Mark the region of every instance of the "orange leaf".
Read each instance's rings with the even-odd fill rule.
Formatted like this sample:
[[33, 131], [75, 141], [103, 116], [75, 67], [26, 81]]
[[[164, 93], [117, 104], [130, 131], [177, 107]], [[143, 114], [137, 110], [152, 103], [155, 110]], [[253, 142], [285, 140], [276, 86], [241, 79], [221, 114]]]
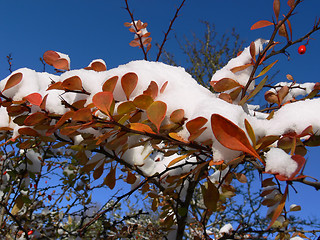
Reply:
[[167, 86], [168, 82], [167, 80], [162, 86], [160, 90], [160, 93], [163, 93]]
[[223, 78], [214, 84], [213, 87], [214, 91], [219, 92], [223, 92], [234, 88], [240, 86], [240, 84], [234, 80], [229, 78]]
[[57, 52], [50, 50], [46, 51], [43, 55], [43, 59], [48, 65], [52, 66], [54, 62], [60, 58], [59, 54]]
[[167, 168], [168, 168], [184, 159], [188, 157], [190, 154], [186, 154], [181, 156], [180, 156], [174, 159], [168, 164]]
[[107, 69], [105, 64], [99, 61], [96, 61], [91, 64], [91, 68], [95, 71], [99, 72], [106, 71]]
[[192, 134], [196, 132], [203, 126], [207, 123], [208, 120], [206, 118], [202, 117], [198, 117], [196, 118], [191, 120], [186, 123], [186, 127], [190, 134]]
[[158, 93], [158, 86], [156, 82], [152, 81], [151, 81], [147, 89], [148, 90], [146, 90], [142, 93], [148, 95], [152, 97], [152, 99], [155, 99], [157, 97]]
[[153, 102], [153, 98], [149, 95], [142, 94], [142, 95], [137, 96], [133, 101], [134, 105], [141, 109], [146, 110]]
[[184, 139], [179, 135], [177, 134], [179, 133], [169, 133], [169, 135], [172, 139], [185, 143], [190, 143]]
[[47, 98], [48, 96], [48, 94], [46, 94], [42, 100], [40, 104], [40, 108], [43, 110], [45, 110]]
[[300, 155], [294, 155], [290, 157], [296, 162], [298, 166], [296, 170], [292, 173], [290, 177], [283, 176], [279, 174], [276, 175], [276, 178], [281, 181], [284, 181], [293, 180], [295, 177], [300, 171], [305, 164], [306, 161], [304, 157]]
[[154, 130], [153, 132], [152, 130], [148, 125], [140, 123], [131, 123], [130, 125], [130, 129], [138, 131], [150, 133], [155, 134]]
[[54, 63], [53, 61], [53, 67], [57, 68], [55, 69], [65, 70], [69, 70], [69, 64], [68, 60], [63, 58], [61, 58], [57, 59]]
[[23, 74], [19, 72], [17, 73], [16, 73], [10, 76], [6, 83], [6, 84], [3, 90], [4, 91], [10, 88], [15, 86], [21, 82], [23, 75]]
[[80, 78], [81, 77], [75, 76], [71, 76], [73, 77], [68, 78], [63, 81], [61, 86], [65, 89], [68, 90], [75, 91], [77, 90], [82, 91], [82, 82]]
[[279, 204], [275, 210], [273, 214], [272, 219], [269, 225], [266, 230], [270, 229], [271, 227], [278, 218], [280, 215], [284, 207], [287, 196], [288, 190], [288, 186], [287, 184], [285, 191], [285, 193], [283, 195]]
[[150, 121], [155, 125], [159, 132], [160, 126], [165, 117], [167, 109], [167, 105], [164, 102], [160, 101], [155, 101], [148, 107], [147, 112], [147, 116]]
[[280, 1], [278, 0], [274, 0], [273, 4], [273, 8], [276, 19], [277, 23], [278, 22], [280, 9]]
[[175, 123], [181, 123], [183, 121], [184, 117], [184, 113], [185, 113], [183, 109], [178, 109], [174, 111], [173, 111], [170, 116], [170, 120]]
[[29, 94], [28, 96], [22, 98], [24, 99], [31, 103], [32, 104], [37, 106], [41, 106], [40, 105], [42, 101], [42, 96], [38, 93], [31, 93], [33, 94]]
[[251, 66], [252, 66], [251, 62], [250, 64], [247, 64], [235, 67], [229, 70], [232, 72], [235, 73], [246, 69]]
[[202, 128], [194, 132], [190, 133], [190, 135], [188, 139], [188, 141], [192, 142], [193, 141], [201, 135], [207, 128], [208, 127], [203, 127], [205, 128]]
[[271, 22], [266, 20], [261, 20], [257, 22], [251, 26], [251, 30], [253, 30], [261, 28], [272, 25], [275, 25]]
[[64, 90], [64, 88], [62, 86], [62, 82], [57, 82], [53, 83], [53, 84], [49, 86], [47, 90], [52, 90], [53, 89], [60, 90]]
[[113, 94], [110, 92], [100, 92], [96, 94], [93, 97], [92, 101], [97, 108], [101, 111], [109, 116], [111, 116], [110, 113], [110, 108], [113, 101]]
[[39, 112], [36, 112], [30, 115], [24, 120], [24, 124], [27, 126], [33, 126], [40, 123], [41, 122], [48, 117], [43, 113]]
[[113, 92], [117, 83], [119, 77], [118, 76], [114, 76], [110, 78], [103, 84], [102, 89], [104, 91], [109, 92]]
[[127, 98], [128, 99], [133, 91], [136, 87], [138, 81], [138, 77], [137, 74], [133, 73], [134, 72], [130, 72], [121, 77], [121, 85], [124, 91]]
[[88, 108], [82, 108], [84, 109], [80, 109], [73, 114], [72, 119], [75, 121], [89, 122], [92, 121], [92, 114], [90, 109]]
[[288, 0], [287, 3], [290, 8], [293, 8], [295, 3], [295, 0]]
[[253, 147], [251, 145], [244, 131], [241, 129], [239, 127], [229, 120], [218, 114], [213, 114], [211, 117], [211, 122], [212, 130], [216, 138], [221, 144], [227, 148], [234, 150], [241, 151], [245, 152], [257, 158], [263, 163], [262, 159], [260, 157]]

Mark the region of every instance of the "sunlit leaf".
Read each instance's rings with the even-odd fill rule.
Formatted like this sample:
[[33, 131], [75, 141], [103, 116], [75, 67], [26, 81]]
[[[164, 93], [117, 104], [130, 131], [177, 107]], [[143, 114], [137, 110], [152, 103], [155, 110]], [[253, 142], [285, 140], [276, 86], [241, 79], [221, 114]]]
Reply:
[[273, 8], [276, 19], [277, 23], [278, 22], [280, 9], [280, 1], [278, 0], [274, 0], [273, 4]]
[[239, 105], [243, 105], [245, 103], [250, 99], [252, 98], [261, 91], [263, 87], [268, 79], [268, 76], [265, 76], [261, 81], [254, 89], [250, 94], [245, 96], [239, 103]]
[[18, 213], [22, 208], [24, 204], [22, 197], [22, 195], [19, 195], [15, 200], [14, 206], [13, 207], [11, 211], [11, 214], [14, 216], [18, 214]]
[[265, 136], [259, 139], [256, 144], [256, 147], [258, 151], [270, 146], [272, 144], [278, 140], [279, 140], [280, 136], [274, 135], [268, 135], [270, 136]]
[[179, 162], [183, 160], [189, 156], [189, 154], [185, 154], [185, 155], [180, 156], [176, 158], [171, 161], [170, 162], [167, 167], [168, 168]]
[[152, 97], [152, 99], [155, 99], [157, 97], [158, 93], [158, 86], [156, 82], [152, 81], [151, 81], [147, 89], [148, 90], [146, 90], [142, 93], [148, 95]]
[[257, 158], [262, 162], [263, 162], [259, 155], [251, 145], [244, 131], [241, 129], [239, 127], [229, 120], [218, 114], [213, 114], [211, 117], [211, 122], [212, 130], [216, 138], [221, 144], [227, 148], [234, 150], [241, 151], [245, 152]]
[[68, 78], [63, 81], [61, 86], [65, 89], [68, 90], [74, 91], [78, 90], [78, 91], [80, 90], [81, 92], [82, 88], [82, 83], [81, 79], [77, 76], [71, 76], [73, 77]]
[[164, 102], [160, 101], [155, 101], [148, 107], [147, 112], [148, 119], [155, 125], [159, 132], [160, 126], [165, 117], [167, 109], [167, 105]]
[[68, 60], [63, 58], [61, 58], [57, 59], [54, 63], [53, 61], [53, 67], [57, 68], [55, 69], [65, 70], [69, 70], [69, 64]]
[[168, 82], [167, 80], [162, 86], [160, 90], [160, 93], [163, 93], [167, 86]]
[[252, 66], [251, 62], [250, 64], [241, 65], [241, 66], [234, 67], [231, 69], [230, 70], [231, 72], [236, 73], [240, 71], [242, 71], [246, 69], [247, 69], [247, 68]]
[[188, 143], [190, 142], [187, 141], [183, 138], [177, 133], [169, 133], [169, 136], [173, 139], [181, 142]]
[[288, 0], [287, 3], [290, 8], [293, 8], [295, 3], [295, 0]]
[[105, 81], [105, 82], [102, 87], [102, 90], [108, 92], [113, 92], [117, 83], [117, 82], [119, 78], [118, 76], [114, 76], [112, 77]]
[[97, 108], [101, 111], [109, 116], [111, 116], [110, 113], [110, 108], [113, 101], [113, 94], [110, 92], [100, 92], [96, 94], [93, 97], [92, 101]]
[[257, 22], [251, 26], [251, 30], [253, 30], [265, 27], [272, 25], [275, 25], [271, 22], [266, 20], [261, 20]]
[[49, 90], [54, 90], [52, 89], [60, 90], [64, 90], [64, 88], [62, 86], [62, 82], [56, 82], [52, 84], [46, 89]]
[[152, 97], [149, 95], [144, 94], [140, 95], [134, 98], [133, 103], [135, 106], [141, 109], [146, 110], [154, 101]]
[[26, 100], [30, 103], [37, 106], [41, 106], [40, 105], [42, 102], [42, 98], [41, 94], [37, 93], [34, 93], [30, 94], [25, 97], [22, 98]]
[[43, 59], [48, 65], [52, 66], [54, 62], [60, 58], [60, 56], [57, 52], [50, 50], [46, 51], [43, 55]]
[[117, 109], [117, 113], [120, 115], [122, 115], [128, 113], [129, 113], [136, 110], [136, 107], [132, 101], [128, 101], [126, 102], [122, 102], [122, 103], [118, 105]]
[[223, 100], [229, 103], [232, 103], [233, 101], [231, 96], [229, 95], [231, 94], [225, 93], [220, 93], [218, 97]]
[[143, 132], [151, 133], [155, 134], [155, 133], [148, 125], [140, 123], [131, 123], [130, 125], [130, 129]]
[[286, 185], [286, 188], [284, 193], [279, 204], [275, 210], [272, 217], [271, 221], [268, 227], [267, 226], [267, 230], [271, 228], [271, 227], [278, 218], [280, 215], [284, 207], [288, 192], [288, 185]]
[[106, 71], [107, 69], [106, 65], [102, 62], [98, 61], [96, 61], [92, 63], [91, 66], [92, 70], [97, 71], [95, 72], [99, 72]]
[[92, 121], [92, 114], [90, 109], [88, 108], [82, 108], [84, 109], [80, 109], [75, 112], [72, 117], [73, 120], [76, 121], [88, 122]]
[[248, 134], [253, 144], [254, 149], [256, 145], [256, 137], [253, 129], [249, 122], [248, 123], [247, 119], [245, 119], [245, 127]]
[[278, 92], [278, 96], [280, 104], [281, 104], [283, 100], [287, 95], [289, 92], [289, 87], [287, 86], [283, 86]]
[[255, 77], [257, 78], [267, 73], [278, 61], [277, 59], [276, 61], [263, 68], [261, 72]]
[[197, 131], [190, 133], [190, 135], [188, 139], [188, 141], [191, 141], [189, 142], [193, 141], [201, 135], [207, 128], [208, 127], [203, 127], [205, 128], [198, 129]]
[[13, 87], [20, 83], [22, 79], [23, 75], [23, 74], [19, 72], [17, 73], [16, 73], [10, 76], [6, 83], [4, 88], [3, 91], [4, 91]]
[[184, 119], [184, 115], [185, 113], [183, 109], [178, 109], [174, 111], [173, 111], [170, 116], [170, 120], [175, 123], [181, 123]]
[[256, 49], [254, 41], [253, 43], [252, 41], [249, 48], [251, 57], [255, 63], [256, 57]]
[[197, 131], [203, 126], [206, 124], [208, 120], [206, 118], [202, 117], [198, 117], [196, 118], [191, 120], [186, 123], [186, 127], [190, 134], [191, 134]]
[[270, 103], [275, 103], [280, 104], [278, 96], [273, 92], [269, 91], [267, 91], [264, 95], [265, 100]]
[[238, 181], [242, 183], [247, 183], [247, 177], [242, 173], [235, 173], [235, 175]]
[[122, 75], [121, 81], [121, 85], [127, 98], [128, 100], [131, 94], [134, 90], [136, 87], [138, 80], [138, 75], [132, 72], [128, 72], [130, 73], [126, 73], [123, 77]]

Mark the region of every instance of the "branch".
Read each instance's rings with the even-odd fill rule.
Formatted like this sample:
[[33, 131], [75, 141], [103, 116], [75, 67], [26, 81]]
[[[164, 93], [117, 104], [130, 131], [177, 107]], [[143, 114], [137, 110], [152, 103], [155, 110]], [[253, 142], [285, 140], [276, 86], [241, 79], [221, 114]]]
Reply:
[[186, 0], [183, 0], [180, 5], [177, 9], [173, 18], [170, 22], [169, 28], [168, 29], [166, 33], [165, 34], [164, 38], [160, 47], [159, 46], [159, 51], [157, 56], [156, 61], [159, 61], [160, 55], [161, 57], [162, 50], [164, 45], [167, 40], [167, 38], [169, 34], [169, 33], [172, 29], [173, 24], [176, 19], [177, 19], [179, 11], [180, 11], [184, 4]]

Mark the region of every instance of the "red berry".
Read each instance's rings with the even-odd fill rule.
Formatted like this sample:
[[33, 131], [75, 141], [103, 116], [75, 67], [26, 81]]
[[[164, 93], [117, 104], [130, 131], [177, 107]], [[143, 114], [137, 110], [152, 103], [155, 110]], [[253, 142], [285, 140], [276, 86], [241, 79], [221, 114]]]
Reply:
[[52, 200], [52, 196], [50, 195], [48, 195], [48, 200], [51, 201]]
[[301, 45], [300, 47], [299, 45], [298, 52], [298, 53], [302, 55], [303, 54], [306, 52], [306, 46], [305, 45]]
[[31, 230], [28, 232], [28, 236], [29, 235], [33, 234], [33, 230]]

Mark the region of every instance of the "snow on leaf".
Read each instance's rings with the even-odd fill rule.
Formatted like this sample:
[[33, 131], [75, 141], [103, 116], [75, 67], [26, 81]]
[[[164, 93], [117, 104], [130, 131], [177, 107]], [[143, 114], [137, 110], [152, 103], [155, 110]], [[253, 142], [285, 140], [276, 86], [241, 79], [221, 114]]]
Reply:
[[17, 73], [16, 73], [10, 76], [6, 83], [6, 84], [3, 90], [4, 91], [15, 86], [21, 82], [23, 75], [23, 74], [19, 72]]
[[101, 111], [109, 116], [111, 116], [110, 113], [110, 108], [113, 101], [113, 94], [110, 92], [100, 92], [96, 94], [93, 97], [92, 101], [97, 108]]
[[37, 93], [34, 93], [30, 94], [25, 97], [22, 98], [26, 100], [30, 103], [37, 106], [40, 106], [42, 102], [42, 98], [41, 94]]
[[261, 28], [272, 25], [275, 25], [271, 22], [266, 20], [261, 20], [252, 25], [250, 29], [253, 30]]
[[126, 73], [123, 77], [122, 75], [121, 81], [121, 85], [124, 91], [127, 98], [128, 100], [131, 94], [134, 90], [136, 87], [138, 81], [138, 77], [135, 73], [131, 72], [128, 73]]
[[117, 82], [119, 78], [118, 76], [114, 76], [112, 77], [105, 81], [105, 82], [102, 87], [102, 90], [106, 92], [113, 92], [117, 83]]
[[239, 127], [229, 120], [218, 114], [213, 114], [211, 117], [211, 122], [212, 130], [216, 138], [221, 144], [227, 148], [234, 150], [241, 151], [245, 152], [257, 158], [262, 162], [263, 162], [259, 155], [251, 145], [244, 131], [241, 129]]
[[147, 116], [150, 121], [156, 126], [157, 130], [158, 132], [160, 128], [160, 126], [165, 117], [167, 109], [167, 105], [164, 102], [160, 101], [155, 101], [148, 107], [147, 112]]
[[281, 181], [286, 181], [295, 179], [295, 177], [300, 171], [305, 164], [306, 161], [304, 157], [300, 155], [294, 155], [290, 157], [296, 162], [298, 166], [296, 170], [292, 173], [290, 177], [288, 177], [278, 174], [276, 176], [277, 179]]
[[67, 90], [76, 91], [76, 90], [81, 91], [82, 89], [82, 82], [80, 78], [81, 77], [75, 76], [71, 76], [73, 77], [68, 78], [63, 81], [61, 86], [65, 89]]

